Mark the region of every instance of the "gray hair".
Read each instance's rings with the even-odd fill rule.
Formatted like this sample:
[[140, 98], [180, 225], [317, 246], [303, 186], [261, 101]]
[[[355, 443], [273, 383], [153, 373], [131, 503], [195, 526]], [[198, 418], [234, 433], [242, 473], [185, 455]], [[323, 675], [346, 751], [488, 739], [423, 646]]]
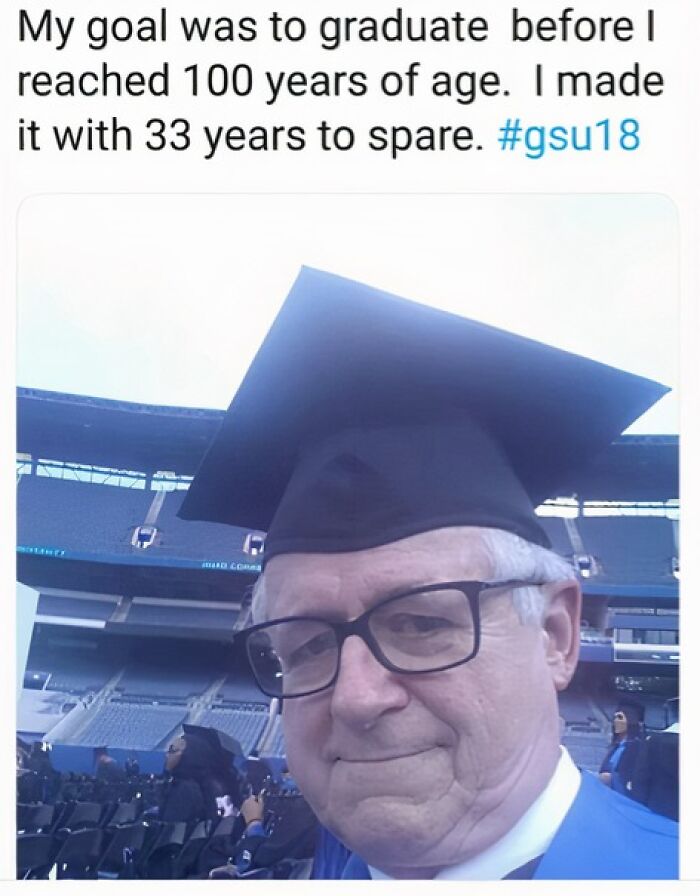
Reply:
[[[519, 580], [546, 583], [574, 579], [575, 575], [571, 565], [562, 557], [553, 551], [532, 543], [517, 535], [500, 529], [480, 528], [479, 532], [490, 564], [492, 581]], [[547, 603], [542, 588], [536, 585], [514, 589], [512, 593], [513, 604], [522, 624], [541, 624]], [[260, 575], [252, 589], [252, 615], [256, 623], [263, 620], [266, 597], [264, 574]]]
[[[492, 565], [492, 576], [494, 581], [520, 580], [544, 583], [549, 583], [574, 579], [575, 574], [569, 562], [553, 551], [532, 543], [519, 536], [505, 530], [481, 528], [480, 534]], [[538, 624], [542, 622], [546, 605], [546, 600], [542, 588], [536, 585], [514, 589], [512, 593], [513, 604], [522, 624]]]

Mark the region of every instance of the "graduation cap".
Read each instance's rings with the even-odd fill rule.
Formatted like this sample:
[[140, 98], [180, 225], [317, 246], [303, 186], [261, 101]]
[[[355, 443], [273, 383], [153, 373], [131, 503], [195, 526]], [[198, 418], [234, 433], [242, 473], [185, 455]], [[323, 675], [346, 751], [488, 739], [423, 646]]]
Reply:
[[624, 697], [619, 700], [615, 712], [623, 712], [629, 724], [638, 724], [643, 723], [645, 714], [644, 705], [631, 698]]
[[188, 724], [183, 724], [183, 729], [184, 735], [197, 738], [204, 742], [213, 752], [216, 755], [222, 756], [227, 761], [243, 753], [240, 743], [235, 739], [224, 732], [214, 728]]
[[591, 461], [668, 390], [657, 383], [566, 352], [321, 271], [303, 268], [251, 365], [183, 502], [179, 516], [267, 531], [264, 562], [281, 553], [353, 551], [380, 545], [420, 532], [448, 526], [469, 525], [501, 528], [543, 545], [550, 544], [532, 508], [557, 493], [558, 485]]

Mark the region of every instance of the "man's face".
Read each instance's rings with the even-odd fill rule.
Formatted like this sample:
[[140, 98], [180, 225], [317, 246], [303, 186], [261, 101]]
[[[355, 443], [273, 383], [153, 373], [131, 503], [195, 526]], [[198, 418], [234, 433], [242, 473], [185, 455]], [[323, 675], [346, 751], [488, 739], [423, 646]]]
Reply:
[[[345, 641], [337, 685], [316, 695], [285, 701], [284, 726], [290, 770], [322, 822], [368, 862], [396, 874], [417, 876], [480, 852], [506, 832], [540, 792], [551, 775], [558, 756], [558, 713], [545, 630], [519, 622], [508, 591], [481, 597], [481, 648], [475, 660], [439, 674], [403, 675], [384, 670], [357, 636]], [[390, 594], [428, 584], [466, 579], [487, 580], [493, 575], [477, 529], [456, 527], [416, 535], [388, 545], [357, 552], [325, 555], [293, 554], [273, 558], [266, 572], [266, 618], [308, 613], [335, 619], [354, 619]]]

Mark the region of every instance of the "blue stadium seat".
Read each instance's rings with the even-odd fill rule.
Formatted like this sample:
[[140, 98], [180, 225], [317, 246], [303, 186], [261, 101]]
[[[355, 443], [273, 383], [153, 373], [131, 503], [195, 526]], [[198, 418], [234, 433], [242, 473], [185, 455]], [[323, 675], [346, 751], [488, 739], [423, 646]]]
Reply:
[[130, 554], [135, 551], [130, 542], [134, 527], [143, 523], [155, 493], [136, 489], [36, 476], [21, 477], [18, 489], [18, 544], [49, 547], [98, 554]]
[[27, 672], [39, 671], [50, 674], [45, 690], [81, 695], [99, 692], [120, 667], [113, 658], [95, 653], [72, 651], [65, 649], [33, 651], [27, 664]]
[[154, 749], [169, 737], [182, 722], [187, 714], [187, 706], [179, 706], [111, 701], [103, 706], [73, 743], [86, 746], [98, 746], [107, 745], [112, 748], [140, 749], [147, 750]]
[[275, 721], [272, 735], [270, 740], [261, 755], [267, 758], [283, 758], [286, 754], [286, 749], [284, 741], [283, 730], [280, 717], [278, 716]]
[[265, 704], [239, 703], [225, 707], [217, 707], [207, 710], [197, 723], [203, 726], [216, 728], [228, 734], [238, 740], [246, 756], [256, 746], [268, 719], [268, 708]]
[[175, 653], [168, 664], [162, 663], [134, 662], [127, 667], [115, 688], [126, 696], [141, 696], [146, 697], [180, 699], [183, 703], [188, 697], [203, 693], [211, 682], [213, 676], [211, 672], [189, 667]]
[[217, 523], [180, 520], [176, 515], [187, 492], [181, 491], [174, 491], [167, 493], [156, 523], [161, 533], [161, 543], [159, 551], [165, 555], [182, 558], [199, 559], [204, 557], [213, 560], [228, 560], [243, 559], [247, 556], [242, 553], [243, 543], [248, 530]]
[[224, 703], [260, 703], [265, 699], [262, 695], [256, 684], [249, 678], [244, 678], [241, 676], [229, 675], [220, 687], [217, 696], [218, 700]]

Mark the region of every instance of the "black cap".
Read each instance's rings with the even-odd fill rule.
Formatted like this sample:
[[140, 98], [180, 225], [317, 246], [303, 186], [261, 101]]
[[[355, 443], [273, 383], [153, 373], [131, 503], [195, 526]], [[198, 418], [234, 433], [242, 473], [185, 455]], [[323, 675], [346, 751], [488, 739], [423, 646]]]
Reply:
[[349, 551], [381, 545], [423, 531], [447, 526], [468, 525], [504, 528], [540, 545], [549, 543], [532, 507], [557, 494], [558, 485], [591, 461], [668, 390], [660, 384], [483, 324], [402, 299], [351, 280], [303, 267], [247, 373], [183, 503], [180, 516], [267, 531], [265, 562], [280, 553]]
[[227, 755], [228, 758], [232, 758], [243, 753], [240, 743], [236, 739], [221, 731], [214, 728], [188, 724], [183, 724], [183, 732], [185, 736], [193, 736], [200, 739], [206, 743], [215, 753]]
[[629, 724], [638, 724], [644, 722], [645, 710], [643, 704], [631, 698], [624, 697], [619, 700], [615, 712], [623, 712]]

